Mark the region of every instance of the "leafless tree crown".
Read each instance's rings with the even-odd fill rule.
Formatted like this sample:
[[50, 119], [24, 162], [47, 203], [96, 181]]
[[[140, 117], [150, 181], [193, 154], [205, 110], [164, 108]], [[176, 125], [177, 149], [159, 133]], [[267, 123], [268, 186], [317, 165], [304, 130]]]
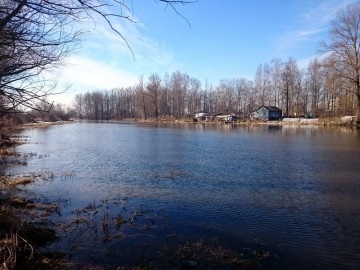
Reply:
[[[56, 80], [46, 80], [43, 73], [59, 66], [67, 55], [74, 49], [86, 29], [87, 28], [78, 23], [90, 19], [95, 22], [100, 19], [104, 20], [110, 28], [123, 38], [132, 53], [131, 48], [122, 34], [114, 25], [117, 19], [123, 19], [132, 21], [132, 1], [118, 0], [0, 0], [0, 112], [14, 111], [23, 108], [37, 109], [37, 103], [51, 93], [56, 85]], [[190, 3], [193, 1], [178, 1], [158, 0], [177, 11], [176, 5]]]
[[333, 61], [329, 63], [339, 76], [347, 80], [350, 84], [349, 86], [357, 98], [358, 108], [358, 119], [360, 119], [360, 2], [356, 2], [339, 11], [335, 19], [332, 23], [329, 35], [329, 42], [322, 42], [322, 51], [331, 53]]

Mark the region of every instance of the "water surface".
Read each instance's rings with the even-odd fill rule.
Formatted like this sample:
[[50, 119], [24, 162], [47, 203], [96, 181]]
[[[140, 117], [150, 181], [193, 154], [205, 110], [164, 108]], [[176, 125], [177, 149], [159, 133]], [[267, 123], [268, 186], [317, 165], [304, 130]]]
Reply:
[[[54, 244], [53, 248], [71, 251], [74, 259], [81, 263], [91, 260], [105, 264], [118, 264], [135, 263], [139, 258], [134, 255], [141, 247], [159, 247], [174, 241], [189, 241], [201, 239], [221, 239], [222, 244], [231, 248], [241, 248], [252, 245], [270, 252], [271, 258], [262, 265], [266, 269], [360, 269], [360, 263], [360, 134], [354, 130], [344, 129], [327, 129], [315, 127], [260, 126], [256, 127], [192, 125], [146, 125], [103, 123], [75, 123], [42, 129], [26, 130], [31, 142], [18, 147], [18, 152], [33, 153], [26, 166], [13, 165], [7, 170], [12, 174], [51, 172], [54, 176], [52, 181], [41, 181], [25, 188], [32, 195], [62, 204], [61, 215], [53, 218], [55, 222], [66, 224], [58, 230], [67, 235], [58, 243]], [[118, 216], [132, 221], [122, 224], [111, 223], [99, 233], [103, 220], [108, 217], [111, 222]], [[87, 226], [71, 223], [76, 217], [88, 221]]]

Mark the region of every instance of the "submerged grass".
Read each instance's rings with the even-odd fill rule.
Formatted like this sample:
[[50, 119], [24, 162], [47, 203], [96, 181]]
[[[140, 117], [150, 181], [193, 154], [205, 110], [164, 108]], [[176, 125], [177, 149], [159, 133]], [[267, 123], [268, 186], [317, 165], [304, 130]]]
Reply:
[[[133, 252], [136, 261], [131, 258], [127, 261], [109, 264], [98, 262], [94, 258], [83, 267], [72, 261], [72, 254], [52, 250], [44, 252], [44, 247], [59, 240], [59, 236], [70, 238], [74, 235], [72, 251], [86, 249], [90, 239], [102, 239], [102, 243], [107, 246], [110, 255], [119, 242], [130, 243], [133, 239], [154, 238], [156, 234], [151, 233], [151, 229], [162, 229], [166, 232], [167, 218], [164, 212], [148, 209], [143, 205], [128, 204], [129, 198], [107, 200], [103, 200], [98, 204], [94, 202], [73, 212], [74, 217], [65, 224], [58, 224], [54, 226], [48, 218], [54, 214], [60, 214], [60, 206], [55, 203], [44, 203], [24, 197], [14, 195], [18, 189], [39, 180], [53, 180], [54, 174], [43, 172], [34, 174], [12, 177], [6, 176], [0, 176], [0, 270], [11, 269], [150, 269], [209, 269], [213, 268], [242, 269], [255, 269], [259, 267], [262, 261], [270, 257], [268, 251], [245, 249], [241, 251], [231, 249], [216, 241], [196, 240], [189, 242], [168, 241], [161, 247], [150, 247], [146, 245], [123, 247], [125, 253]], [[189, 173], [172, 168], [169, 173], [159, 178], [175, 180], [187, 177]], [[2, 154], [20, 157], [12, 150], [3, 150]], [[69, 180], [75, 175], [71, 172], [61, 176], [62, 179]], [[98, 257], [105, 256], [100, 249]], [[13, 192], [3, 192], [6, 188]]]
[[[89, 203], [85, 208], [76, 209], [73, 213], [73, 218], [65, 224], [52, 226], [49, 222], [39, 222], [42, 217], [61, 212], [58, 204], [36, 202], [28, 198], [13, 196], [6, 197], [2, 196], [0, 203], [0, 269], [158, 269], [260, 269], [262, 262], [271, 256], [267, 250], [251, 248], [233, 249], [228, 247], [220, 240], [214, 239], [185, 241], [181, 236], [167, 236], [167, 241], [161, 246], [151, 230], [155, 228], [163, 227], [165, 233], [167, 227], [164, 212], [149, 209], [144, 205], [132, 204], [130, 198], [107, 200]], [[89, 238], [98, 241], [97, 251], [91, 250], [94, 255], [83, 265], [72, 258], [72, 254], [56, 251], [56, 249], [44, 252], [42, 248], [59, 239], [57, 235], [71, 241], [71, 245], [68, 250], [72, 253], [85, 252], [89, 247]], [[122, 253], [131, 255], [128, 259], [108, 262], [104, 257], [111, 253], [113, 257]], [[150, 235], [158, 245], [140, 244], [126, 246], [133, 241], [145, 238], [149, 239]], [[107, 253], [102, 252], [101, 245], [107, 249]]]
[[157, 257], [158, 263], [161, 267], [170, 268], [177, 266], [182, 268], [199, 269], [221, 269], [225, 268], [248, 269], [256, 269], [261, 267], [261, 261], [262, 261], [270, 257], [269, 251], [244, 249], [240, 251], [236, 251], [225, 247], [216, 239], [209, 241], [201, 240], [173, 245], [167, 245], [159, 252], [159, 256]]
[[[165, 233], [172, 229], [167, 224], [166, 213], [159, 210], [148, 209], [145, 205], [133, 204], [131, 198], [120, 199], [104, 200], [98, 203], [93, 202], [82, 208], [77, 209], [73, 212], [74, 218], [61, 225], [62, 235], [66, 240], [68, 244], [67, 250], [71, 250], [75, 257], [68, 257], [78, 269], [214, 269], [261, 269], [263, 262], [271, 257], [266, 247], [251, 243], [236, 242], [233, 246], [221, 240], [212, 238], [200, 239], [195, 237]], [[88, 258], [88, 262], [81, 259], [77, 261], [77, 256], [82, 257], [85, 253]], [[159, 235], [160, 230], [167, 235]]]

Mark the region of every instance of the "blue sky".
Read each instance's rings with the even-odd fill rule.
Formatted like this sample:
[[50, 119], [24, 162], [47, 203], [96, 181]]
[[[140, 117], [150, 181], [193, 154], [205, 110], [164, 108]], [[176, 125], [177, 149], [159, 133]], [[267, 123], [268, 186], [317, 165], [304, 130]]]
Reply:
[[137, 82], [140, 75], [148, 76], [156, 72], [162, 75], [176, 71], [185, 72], [198, 79], [204, 84], [205, 80], [214, 85], [222, 79], [229, 79], [242, 77], [252, 79], [259, 64], [268, 63], [275, 57], [286, 61], [290, 56], [297, 60], [299, 66], [305, 68], [311, 59], [318, 56], [319, 41], [326, 40], [331, 21], [338, 10], [356, 0], [236, 0], [200, 0], [193, 4], [177, 6], [178, 11], [186, 20], [162, 3], [151, 0], [132, 0], [133, 18], [138, 22], [132, 23], [122, 20], [116, 21], [115, 25], [121, 32], [133, 50], [134, 57], [119, 36], [106, 26], [105, 22], [89, 23], [90, 31], [79, 47], [76, 53], [67, 58], [67, 63], [59, 74], [59, 86], [72, 85], [66, 94], [54, 96], [56, 102], [70, 103], [75, 94], [89, 91], [131, 86]]

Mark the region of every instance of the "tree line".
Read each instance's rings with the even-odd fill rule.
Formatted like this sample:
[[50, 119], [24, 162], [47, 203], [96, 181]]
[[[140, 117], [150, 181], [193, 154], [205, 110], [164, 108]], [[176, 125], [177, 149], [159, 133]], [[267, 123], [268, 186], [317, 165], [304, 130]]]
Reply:
[[[339, 11], [332, 22], [328, 41], [321, 44], [322, 58], [312, 60], [306, 68], [299, 68], [296, 60], [290, 57], [286, 60], [276, 59], [259, 65], [253, 79], [241, 78], [222, 80], [216, 85], [208, 84], [179, 71], [161, 76], [155, 72], [146, 78], [141, 77], [137, 84], [126, 88], [90, 91], [76, 96], [74, 103], [78, 117], [86, 119], [116, 119], [133, 117], [146, 119], [164, 117], [182, 118], [200, 111], [222, 113], [234, 113], [245, 116], [261, 105], [271, 105], [280, 107], [286, 116], [320, 116], [357, 115], [360, 120], [360, 2], [356, 2]], [[3, 0], [0, 4], [0, 117], [8, 113], [42, 111], [46, 108], [56, 113], [56, 109], [46, 99], [56, 87], [56, 80], [50, 80], [43, 74], [58, 67], [71, 52], [84, 33], [81, 24], [88, 19], [95, 22], [100, 18], [114, 31], [123, 38], [131, 52], [131, 47], [118, 29], [114, 28], [115, 19], [132, 20], [132, 7], [127, 2], [114, 0], [66, 1], [61, 4], [53, 0], [21, 0], [17, 1]], [[193, 3], [193, 1], [181, 1], [159, 0], [165, 4], [171, 6], [176, 11], [176, 5]], [[108, 8], [114, 9], [114, 13], [107, 13]], [[70, 116], [62, 110], [62, 115]]]
[[147, 118], [169, 117], [180, 118], [200, 111], [226, 114], [235, 113], [241, 116], [246, 116], [259, 106], [268, 105], [280, 107], [283, 111], [284, 116], [302, 116], [323, 117], [347, 115], [357, 115], [360, 122], [360, 1], [347, 6], [338, 12], [331, 24], [328, 41], [321, 44], [322, 57], [313, 59], [306, 68], [299, 68], [296, 60], [291, 57], [285, 61], [278, 59], [273, 59], [270, 63], [260, 64], [252, 80], [244, 78], [236, 78], [228, 80], [221, 80], [216, 86], [210, 85], [206, 82], [203, 86], [198, 79], [190, 77], [187, 73], [174, 72], [170, 75], [166, 73], [162, 79], [158, 73], [151, 74], [145, 81], [142, 76], [136, 85], [126, 88], [101, 91], [94, 91], [77, 95], [75, 99], [76, 112], [80, 118], [93, 119], [107, 119], [132, 117]]
[[107, 90], [96, 90], [76, 95], [74, 102], [76, 114], [83, 119], [101, 120], [131, 118], [162, 118], [171, 117], [176, 119], [191, 116], [198, 112], [205, 112], [229, 114], [233, 113], [245, 117], [261, 105], [276, 106], [282, 109], [285, 116], [301, 116], [324, 117], [356, 114], [357, 105], [352, 86], [346, 79], [338, 75], [334, 66], [336, 62], [333, 54], [323, 59], [313, 59], [306, 68], [300, 69], [296, 60], [291, 57], [285, 61], [278, 59], [274, 59], [267, 63], [259, 65], [252, 80], [245, 78], [223, 79], [215, 86], [206, 82], [202, 83], [197, 79], [179, 71], [167, 74], [162, 77], [156, 73], [152, 74], [145, 79], [142, 75], [136, 84], [130, 87]]

